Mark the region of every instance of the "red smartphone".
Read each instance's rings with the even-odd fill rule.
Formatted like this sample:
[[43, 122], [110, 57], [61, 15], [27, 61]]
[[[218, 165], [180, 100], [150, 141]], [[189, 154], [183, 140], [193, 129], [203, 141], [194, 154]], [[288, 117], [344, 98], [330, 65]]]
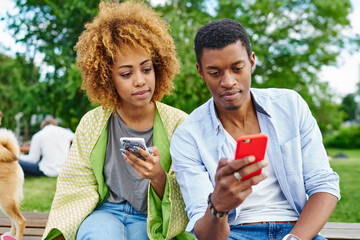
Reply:
[[[265, 134], [256, 134], [252, 135], [248, 135], [240, 136], [237, 140], [237, 145], [235, 153], [235, 159], [238, 159], [251, 155], [255, 156], [255, 160], [252, 164], [259, 161], [263, 160], [265, 156], [268, 138], [269, 137]], [[253, 176], [258, 175], [262, 172], [262, 169], [259, 170], [254, 172], [246, 176], [242, 177], [242, 180], [245, 180]]]

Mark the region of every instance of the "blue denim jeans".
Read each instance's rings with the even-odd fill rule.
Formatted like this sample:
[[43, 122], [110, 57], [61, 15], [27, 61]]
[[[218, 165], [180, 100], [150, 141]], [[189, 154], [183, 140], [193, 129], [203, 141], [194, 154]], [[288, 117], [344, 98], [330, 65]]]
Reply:
[[[289, 223], [285, 224], [278, 224], [269, 222], [269, 224], [249, 225], [242, 225], [230, 226], [230, 233], [229, 240], [280, 240], [287, 234], [291, 231], [294, 226]], [[323, 240], [327, 238], [325, 238], [319, 235], [312, 239], [315, 240]]]
[[96, 209], [83, 221], [78, 230], [76, 238], [78, 240], [98, 240], [102, 239], [133, 240], [145, 240], [149, 239], [147, 235], [147, 216], [134, 209], [128, 202], [122, 203], [112, 203], [106, 202]]
[[26, 161], [19, 160], [19, 163], [22, 168], [25, 175], [26, 176], [45, 176], [45, 175], [39, 168], [39, 162], [35, 163], [26, 162]]

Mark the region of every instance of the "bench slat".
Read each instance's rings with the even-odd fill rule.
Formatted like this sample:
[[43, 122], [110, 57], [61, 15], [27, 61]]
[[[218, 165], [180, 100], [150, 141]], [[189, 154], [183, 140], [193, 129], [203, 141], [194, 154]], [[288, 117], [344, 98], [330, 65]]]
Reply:
[[[330, 240], [350, 240], [348, 239], [356, 240], [360, 240], [360, 223], [351, 223], [331, 222], [327, 222], [321, 232], [321, 235], [325, 237]], [[22, 213], [27, 220], [23, 240], [41, 240], [42, 235], [46, 226], [47, 221], [49, 213], [25, 212]], [[0, 235], [10, 230], [10, 221], [4, 213], [0, 212]]]
[[[47, 220], [48, 219], [26, 219], [26, 227], [35, 227], [44, 228], [46, 226]], [[11, 223], [9, 219], [4, 219], [0, 218], [0, 226], [10, 226]]]
[[360, 223], [352, 223], [332, 222], [327, 222], [324, 227], [321, 231], [321, 235], [329, 239], [330, 240], [344, 240], [351, 239], [356, 240], [360, 239]]
[[[44, 232], [44, 228], [27, 228], [26, 226], [24, 233], [24, 235], [31, 236], [42, 236], [43, 232]], [[10, 230], [10, 227], [0, 227], [0, 232], [1, 234], [7, 232], [11, 231]]]
[[[45, 212], [46, 213], [30, 212], [22, 212], [23, 215], [26, 219], [26, 226], [24, 232], [23, 240], [41, 240], [47, 221], [49, 213]], [[11, 223], [8, 217], [2, 212], [0, 212], [0, 235], [6, 232], [10, 231], [10, 225]]]

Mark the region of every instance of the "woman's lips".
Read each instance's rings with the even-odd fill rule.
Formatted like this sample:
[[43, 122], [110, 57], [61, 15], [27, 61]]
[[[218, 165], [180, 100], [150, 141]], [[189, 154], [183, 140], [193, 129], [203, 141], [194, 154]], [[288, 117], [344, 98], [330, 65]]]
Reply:
[[132, 94], [134, 96], [138, 98], [146, 98], [147, 96], [150, 92], [149, 90], [141, 90], [143, 91], [139, 91]]

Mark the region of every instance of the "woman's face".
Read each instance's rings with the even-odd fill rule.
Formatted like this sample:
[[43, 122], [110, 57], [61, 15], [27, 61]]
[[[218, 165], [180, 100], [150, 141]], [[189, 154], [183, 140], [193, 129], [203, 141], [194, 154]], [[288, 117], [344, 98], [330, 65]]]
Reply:
[[117, 58], [112, 68], [112, 78], [114, 82], [116, 90], [120, 98], [122, 108], [123, 107], [143, 107], [148, 104], [151, 100], [155, 89], [155, 74], [151, 56], [145, 53], [134, 49], [135, 50], [126, 51], [126, 53], [121, 53]]

